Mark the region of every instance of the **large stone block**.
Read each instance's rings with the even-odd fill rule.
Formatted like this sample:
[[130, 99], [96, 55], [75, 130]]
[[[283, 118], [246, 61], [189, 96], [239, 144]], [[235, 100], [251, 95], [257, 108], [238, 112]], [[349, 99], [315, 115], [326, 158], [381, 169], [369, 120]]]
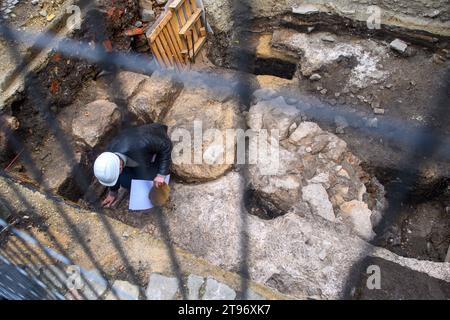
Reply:
[[117, 105], [107, 100], [98, 100], [84, 106], [73, 119], [72, 126], [73, 134], [79, 141], [92, 148], [96, 147], [104, 141], [109, 135], [115, 131], [120, 123], [121, 117], [120, 111]]
[[169, 76], [163, 75], [160, 73], [154, 73], [151, 77], [145, 80], [139, 87], [139, 88], [135, 94], [130, 100], [129, 105], [129, 110], [137, 119], [141, 123], [152, 123], [161, 121], [162, 119], [169, 110], [179, 95], [182, 89], [182, 85], [176, 82]]
[[[207, 90], [191, 88], [182, 92], [170, 110], [164, 118], [164, 123], [169, 126], [169, 134], [174, 144], [172, 171], [183, 180], [189, 182], [197, 182], [214, 180], [222, 176], [231, 169], [235, 161], [236, 141], [233, 130], [242, 126], [239, 114], [239, 107], [236, 101], [232, 100], [221, 102], [213, 99]], [[232, 136], [227, 135], [227, 129], [232, 129]], [[228, 137], [234, 141], [226, 141]]]
[[130, 283], [126, 281], [116, 280], [113, 284], [111, 289], [111, 293], [110, 291], [105, 298], [105, 300], [138, 300], [139, 298], [139, 287]]
[[171, 300], [175, 299], [176, 294], [178, 291], [178, 280], [172, 277], [168, 277], [158, 274], [151, 274], [146, 292], [147, 300]]

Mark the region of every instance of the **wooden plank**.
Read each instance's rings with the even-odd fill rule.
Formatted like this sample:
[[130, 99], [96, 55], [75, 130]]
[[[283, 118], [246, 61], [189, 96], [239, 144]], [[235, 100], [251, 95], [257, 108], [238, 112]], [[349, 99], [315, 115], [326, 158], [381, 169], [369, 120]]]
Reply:
[[184, 36], [191, 28], [192, 30], [193, 25], [197, 22], [201, 15], [202, 11], [201, 9], [197, 9], [189, 19], [183, 26], [183, 27], [179, 32], [179, 34]]
[[[186, 14], [187, 20], [186, 24], [187, 23], [191, 20], [190, 19], [195, 12], [196, 11], [192, 9], [191, 4], [189, 0], [186, 0], [184, 3], [184, 7]], [[198, 39], [198, 37], [197, 33], [195, 29], [195, 23], [194, 23], [191, 29], [191, 34], [189, 35], [190, 34], [186, 35], [190, 38], [191, 43], [195, 43]]]
[[[195, 23], [194, 23], [191, 29], [191, 33], [192, 33], [194, 37], [193, 38], [194, 43], [196, 43], [197, 42], [199, 37], [199, 33], [196, 26], [197, 22], [201, 20], [200, 19]], [[192, 40], [192, 36], [191, 34], [191, 38]]]
[[201, 37], [205, 37], [207, 36], [207, 32], [205, 27], [201, 27], [203, 28], [200, 28], [200, 35]]
[[191, 51], [190, 53], [190, 57], [192, 58], [196, 55], [197, 55], [200, 50], [206, 41], [206, 37], [204, 37], [200, 38], [195, 44], [194, 49], [194, 56], [191, 55]]
[[157, 27], [153, 30], [149, 37], [151, 42], [154, 42], [156, 38], [163, 29], [170, 21], [172, 17], [173, 13], [170, 11], [168, 11], [166, 15], [160, 22]]
[[180, 69], [181, 66], [180, 65], [181, 61], [177, 55], [178, 51], [175, 47], [169, 34], [169, 32], [166, 27], [163, 31], [166, 41], [168, 44], [171, 52], [173, 56], [174, 62], [178, 69]]
[[[186, 10], [189, 10], [191, 16], [193, 16], [195, 13], [197, 8], [195, 7], [197, 6], [192, 4], [194, 3], [195, 5], [195, 1], [192, 2], [191, 0], [186, 0], [185, 3]], [[191, 31], [192, 29], [193, 37], [193, 43], [195, 43], [197, 42], [199, 37], [199, 33], [197, 28], [196, 26], [198, 21], [200, 21], [200, 19], [198, 19], [192, 26]], [[191, 34], [191, 38], [192, 40], [192, 36]], [[187, 9], [188, 8], [190, 9]]]
[[155, 56], [156, 60], [160, 66], [160, 67], [164, 67], [165, 66], [161, 54], [160, 54], [158, 49], [156, 43], [152, 43], [150, 46], [152, 50], [153, 55]]
[[154, 57], [160, 66], [161, 66], [161, 60], [162, 60], [160, 55], [157, 49], [156, 44], [153, 43], [149, 41], [149, 39], [147, 39], [148, 41], [148, 43]]
[[174, 17], [170, 22], [170, 27], [172, 31], [177, 43], [180, 50], [180, 53], [182, 56], [183, 62], [186, 63], [186, 57], [182, 55], [183, 49], [184, 50], [186, 50], [184, 42], [183, 42], [178, 33], [179, 29], [180, 29], [178, 23], [178, 19], [176, 15], [174, 15]]
[[169, 6], [170, 10], [174, 11], [178, 9], [182, 4], [183, 6], [183, 2], [186, 0], [176, 0], [172, 2]]
[[171, 62], [171, 65], [174, 66], [177, 64], [176, 57], [176, 53], [172, 48], [170, 41], [171, 40], [167, 38], [165, 32], [166, 28], [164, 28], [160, 35], [161, 42], [163, 43], [165, 50], [165, 52]]
[[195, 11], [198, 7], [197, 8], [196, 0], [189, 0], [191, 7], [193, 11], [194, 13]]
[[186, 36], [189, 40], [190, 45], [189, 50], [190, 52], [190, 56], [192, 56], [192, 54], [194, 51], [194, 44], [196, 43], [195, 36], [195, 32], [192, 30], [190, 30], [186, 35]]
[[192, 39], [189, 34], [184, 36], [183, 37], [183, 38], [186, 44], [186, 49], [187, 57], [191, 57], [191, 53], [193, 49], [193, 44]]
[[[184, 44], [185, 44], [184, 47], [186, 51], [187, 52], [191, 50], [192, 50], [193, 45], [192, 40], [188, 37], [180, 35], [181, 38]], [[178, 10], [178, 15], [180, 18], [181, 23], [180, 26], [183, 26], [186, 24], [187, 19], [185, 15], [184, 8], [182, 5]], [[180, 31], [181, 29], [184, 27], [181, 27]]]
[[187, 17], [186, 19], [184, 12], [183, 7], [180, 7], [177, 12], [178, 17], [180, 18], [180, 23], [181, 21], [180, 27], [185, 25], [187, 20], [186, 21]]
[[181, 49], [178, 45], [177, 39], [175, 38], [179, 36], [173, 32], [170, 25], [168, 25], [166, 29], [164, 31], [166, 34], [166, 38], [168, 38], [172, 45], [174, 51], [176, 55], [177, 62], [182, 66], [184, 62], [184, 60], [181, 54]]
[[[182, 47], [180, 45], [181, 41], [179, 41], [180, 39], [177, 33], [175, 33], [173, 29], [171, 24], [168, 24], [166, 30], [170, 39], [171, 39], [173, 45], [178, 54], [182, 51]], [[179, 56], [181, 56], [180, 54]]]
[[169, 68], [170, 66], [170, 64], [164, 51], [164, 49], [162, 45], [159, 41], [159, 39], [158, 37], [155, 41], [155, 45], [158, 51], [161, 58], [161, 64], [164, 65], [165, 68]]
[[[186, 22], [186, 20], [184, 12], [183, 7], [180, 7], [178, 10], [178, 15], [180, 22], [179, 27], [180, 25], [180, 31]], [[186, 38], [179, 35], [183, 44], [183, 52], [187, 52], [188, 50], [189, 44]], [[185, 56], [185, 60], [187, 64], [188, 57], [187, 53]]]
[[171, 65], [170, 61], [165, 52], [163, 44], [161, 42], [159, 37], [155, 39], [155, 42], [157, 46], [165, 64], [168, 67], [172, 66]]
[[[202, 33], [203, 23], [202, 14], [203, 16], [203, 10], [201, 16], [198, 20], [195, 25], [196, 26], [196, 30], [199, 38], [206, 35], [207, 34]], [[192, 8], [194, 12], [196, 11], [198, 7], [196, 1], [197, 0], [189, 0]], [[206, 29], [205, 30], [206, 32]]]
[[193, 14], [193, 10], [191, 10], [191, 9], [189, 1], [185, 0], [183, 5], [185, 10], [186, 16], [188, 18]]
[[170, 66], [175, 67], [176, 64], [174, 54], [171, 49], [169, 44], [168, 43], [166, 38], [165, 37], [164, 33], [165, 27], [160, 34], [158, 38], [159, 38], [164, 48], [164, 52], [169, 60], [170, 62]]

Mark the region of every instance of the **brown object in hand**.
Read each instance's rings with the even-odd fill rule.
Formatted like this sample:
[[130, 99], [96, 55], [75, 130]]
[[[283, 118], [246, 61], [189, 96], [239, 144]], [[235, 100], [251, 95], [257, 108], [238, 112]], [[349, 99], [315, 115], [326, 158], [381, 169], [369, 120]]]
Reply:
[[168, 184], [164, 183], [161, 187], [157, 188], [158, 187], [153, 187], [149, 193], [149, 197], [153, 205], [158, 207], [163, 206], [166, 204], [169, 198], [170, 192], [170, 188]]

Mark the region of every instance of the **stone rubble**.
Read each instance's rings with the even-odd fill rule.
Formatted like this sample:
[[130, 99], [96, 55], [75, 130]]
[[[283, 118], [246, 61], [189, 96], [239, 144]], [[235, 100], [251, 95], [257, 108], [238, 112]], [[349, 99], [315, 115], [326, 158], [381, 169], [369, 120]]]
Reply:
[[313, 213], [318, 215], [330, 221], [335, 221], [335, 216], [331, 202], [329, 201], [327, 192], [325, 188], [320, 184], [310, 184], [302, 188], [303, 200], [307, 202], [310, 206]]
[[97, 300], [106, 292], [108, 284], [107, 280], [103, 277], [99, 271], [94, 269], [95, 270], [89, 270], [83, 273], [82, 284], [82, 290], [81, 288], [82, 293], [86, 299], [91, 300]]
[[376, 43], [370, 40], [366, 40], [362, 43], [356, 43], [336, 41], [323, 41], [323, 39], [332, 40], [329, 33], [318, 32], [311, 35], [297, 32], [289, 29], [280, 29], [273, 32], [272, 45], [276, 48], [286, 50], [298, 56], [301, 61], [300, 66], [300, 71], [305, 77], [309, 77], [320, 70], [344, 57], [356, 59], [357, 64], [351, 71], [351, 76], [349, 80], [349, 87], [365, 88], [372, 84], [381, 82], [387, 77], [388, 73], [382, 66], [380, 62], [382, 57], [387, 51], [387, 49], [377, 47]]
[[105, 300], [139, 300], [139, 287], [130, 283], [126, 281], [116, 280], [113, 284], [110, 292], [106, 295]]
[[73, 134], [80, 141], [91, 148], [95, 148], [107, 138], [108, 138], [110, 133], [115, 130], [120, 122], [121, 118], [121, 114], [119, 108], [115, 103], [105, 100], [98, 100], [88, 104], [78, 112], [78, 115], [73, 120], [72, 126]]
[[398, 52], [403, 54], [406, 53], [408, 46], [405, 42], [399, 39], [396, 39], [390, 43], [390, 48]]
[[[44, 280], [43, 285], [47, 288], [51, 288], [55, 287], [53, 294], [64, 300], [80, 299], [95, 300], [140, 300], [140, 287], [127, 281], [119, 280], [111, 280], [112, 286], [107, 290], [108, 282], [97, 270], [92, 270], [84, 271], [80, 268], [85, 279], [81, 278], [81, 287], [77, 288], [78, 284], [69, 272], [67, 267], [63, 267], [52, 265], [37, 267], [33, 266], [34, 272], [40, 274], [39, 278]], [[237, 296], [237, 292], [226, 284], [209, 277], [205, 278], [191, 273], [187, 278], [188, 300], [235, 300]], [[173, 277], [169, 277], [156, 273], [151, 273], [145, 295], [147, 300], [172, 300], [181, 299], [181, 294], [179, 293], [178, 280]], [[265, 300], [266, 298], [249, 288], [247, 291], [247, 300]]]
[[13, 11], [19, 3], [21, 1], [17, 0], [5, 0], [4, 2], [3, 0], [0, 10], [1, 17], [6, 20], [10, 18], [10, 17], [14, 18], [16, 16], [14, 12], [13, 14]]
[[187, 283], [188, 291], [188, 299], [191, 300], [199, 300], [200, 296], [200, 288], [203, 286], [204, 282], [204, 278], [196, 275], [189, 275]]
[[[311, 208], [313, 213], [319, 215], [328, 220], [333, 221], [339, 216], [339, 206], [346, 201], [356, 200], [361, 201], [366, 191], [362, 180], [366, 175], [359, 166], [359, 160], [348, 152], [346, 143], [334, 135], [324, 131], [315, 123], [301, 121], [296, 111], [286, 111], [286, 106], [279, 102], [280, 98], [260, 102], [250, 108], [247, 118], [247, 123], [249, 127], [257, 132], [263, 129], [271, 130], [275, 128], [280, 131], [280, 162], [276, 176], [265, 176], [262, 172], [262, 167], [258, 165], [250, 165], [249, 170], [250, 183], [263, 203], [269, 203], [279, 210], [285, 212], [299, 206], [304, 207], [301, 203], [302, 198]], [[338, 119], [341, 128], [346, 126], [342, 119]], [[296, 129], [291, 131], [292, 126]]]
[[175, 297], [178, 291], [178, 281], [176, 278], [163, 276], [158, 274], [152, 274], [150, 276], [148, 285], [146, 290], [146, 294], [147, 300], [171, 300], [175, 299]]
[[305, 4], [306, 5], [301, 5], [293, 7], [292, 8], [292, 12], [295, 14], [303, 15], [308, 14], [317, 13], [319, 12], [319, 8], [318, 7], [313, 5]]
[[234, 300], [236, 297], [236, 292], [225, 284], [220, 283], [214, 279], [208, 278], [206, 282], [205, 290], [205, 294], [204, 294], [202, 299], [205, 300]]

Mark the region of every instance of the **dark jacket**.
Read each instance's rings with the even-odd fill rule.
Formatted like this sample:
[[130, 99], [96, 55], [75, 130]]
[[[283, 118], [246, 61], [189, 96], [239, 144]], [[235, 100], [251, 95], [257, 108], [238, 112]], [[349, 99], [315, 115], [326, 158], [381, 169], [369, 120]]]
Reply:
[[116, 137], [110, 144], [107, 149], [110, 152], [117, 152], [125, 155], [137, 162], [139, 166], [148, 167], [151, 163], [153, 155], [157, 154], [155, 161], [158, 165], [158, 174], [163, 175], [168, 175], [171, 162], [172, 143], [167, 133], [167, 126], [155, 123], [125, 130]]

